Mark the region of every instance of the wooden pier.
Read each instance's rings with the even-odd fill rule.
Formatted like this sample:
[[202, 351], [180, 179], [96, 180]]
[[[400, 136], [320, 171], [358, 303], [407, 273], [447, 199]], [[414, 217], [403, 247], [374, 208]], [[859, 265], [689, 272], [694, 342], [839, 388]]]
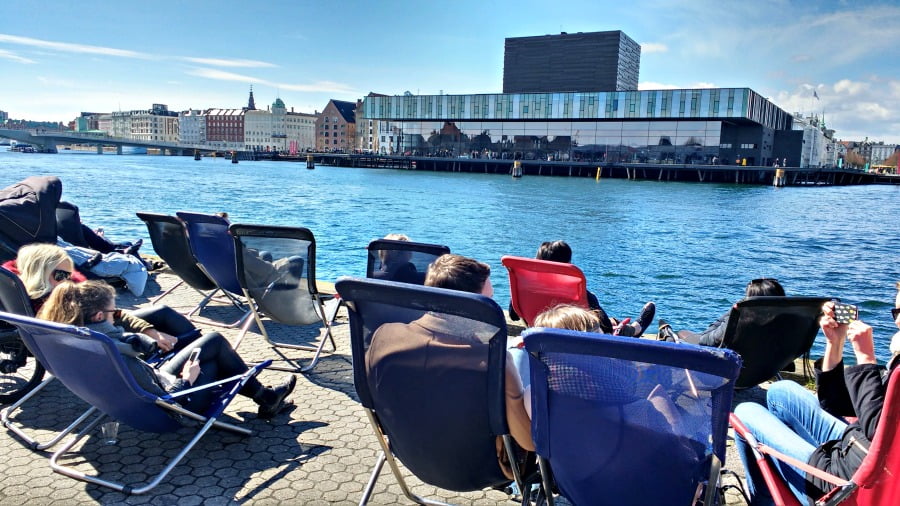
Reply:
[[[783, 170], [783, 186], [887, 184], [900, 184], [900, 176], [891, 174], [877, 174], [851, 169], [826, 168], [774, 167], [723, 165], [579, 162], [560, 161], [520, 160], [522, 176], [550, 176], [668, 181], [771, 185], [775, 182], [776, 170]], [[341, 154], [313, 153], [315, 164], [367, 168], [382, 168], [429, 171], [497, 174], [510, 175], [515, 161], [511, 159], [451, 158], [392, 156], [364, 154]], [[275, 159], [283, 161], [307, 161], [307, 153], [296, 157], [281, 156]]]

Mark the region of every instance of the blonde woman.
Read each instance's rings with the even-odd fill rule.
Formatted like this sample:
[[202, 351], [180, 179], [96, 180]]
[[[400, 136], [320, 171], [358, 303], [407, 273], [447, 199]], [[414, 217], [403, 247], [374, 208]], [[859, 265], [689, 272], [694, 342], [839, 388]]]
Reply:
[[38, 311], [53, 289], [63, 281], [71, 280], [75, 282], [81, 282], [86, 280], [83, 274], [77, 272], [71, 259], [63, 249], [53, 244], [36, 243], [23, 246], [18, 252], [16, 259], [4, 263], [3, 267], [19, 276], [22, 281], [31, 300], [34, 311]]

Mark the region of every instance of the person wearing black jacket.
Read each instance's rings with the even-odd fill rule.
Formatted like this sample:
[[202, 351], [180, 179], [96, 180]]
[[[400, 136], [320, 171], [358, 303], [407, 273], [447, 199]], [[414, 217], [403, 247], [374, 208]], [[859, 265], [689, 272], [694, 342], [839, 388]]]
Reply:
[[[767, 408], [751, 402], [736, 406], [735, 413], [758, 441], [825, 472], [849, 480], [864, 460], [877, 428], [885, 399], [887, 379], [900, 359], [892, 344], [894, 355], [887, 367], [879, 365], [875, 358], [872, 328], [859, 320], [840, 325], [835, 319], [834, 302], [826, 302], [819, 322], [826, 339], [825, 354], [816, 364], [817, 397], [800, 385], [790, 381], [777, 381], [767, 392]], [[793, 494], [803, 503], [811, 504], [832, 489], [833, 485], [780, 461], [774, 467], [788, 484]], [[736, 435], [736, 445], [745, 469], [752, 504], [773, 504], [747, 442]], [[857, 364], [844, 367], [843, 350], [846, 340], [851, 343]], [[896, 325], [900, 328], [900, 292], [892, 312]], [[846, 417], [857, 417], [851, 423]]]

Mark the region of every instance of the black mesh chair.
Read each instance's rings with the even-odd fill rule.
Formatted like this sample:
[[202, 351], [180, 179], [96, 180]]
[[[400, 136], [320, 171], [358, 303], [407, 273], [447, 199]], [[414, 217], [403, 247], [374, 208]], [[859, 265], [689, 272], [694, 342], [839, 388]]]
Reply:
[[[431, 485], [454, 491], [468, 491], [501, 486], [510, 482], [498, 463], [497, 438], [501, 436], [510, 462], [517, 462], [507, 424], [504, 392], [507, 330], [503, 312], [495, 302], [481, 295], [380, 280], [341, 278], [336, 283], [337, 290], [347, 306], [349, 315], [355, 389], [383, 449], [359, 504], [367, 503], [383, 464], [387, 461], [405, 495], [419, 504], [436, 504], [413, 494], [406, 485], [398, 466], [398, 460], [419, 479]], [[521, 486], [520, 472], [513, 466], [516, 479]]]
[[450, 248], [446, 246], [397, 240], [383, 239], [376, 239], [369, 243], [366, 277], [370, 278], [409, 283], [423, 285], [428, 266], [437, 258], [444, 254], [450, 253]]
[[[318, 361], [326, 342], [331, 342], [332, 349], [336, 349], [331, 330], [331, 326], [334, 315], [326, 310], [326, 302], [333, 300], [333, 295], [320, 293], [317, 287], [315, 273], [315, 237], [309, 229], [273, 226], [232, 224], [229, 231], [234, 240], [238, 280], [252, 310], [253, 318], [243, 326], [235, 348], [241, 343], [251, 323], [255, 321], [265, 339], [274, 347], [311, 351], [315, 353], [310, 363], [298, 371], [305, 372], [312, 370]], [[302, 326], [320, 323], [324, 326], [324, 333], [318, 345], [313, 346], [271, 341], [263, 321], [264, 317], [276, 322], [288, 325]], [[277, 367], [273, 369], [297, 370], [297, 368]]]
[[190, 247], [185, 226], [181, 220], [174, 216], [144, 212], [138, 212], [137, 215], [147, 226], [153, 249], [180, 279], [178, 283], [149, 302], [155, 304], [184, 283], [198, 291], [204, 297], [199, 304], [185, 314], [192, 315], [200, 311], [212, 300], [218, 289], [216, 285], [198, 266]]
[[818, 319], [821, 313], [821, 306], [829, 299], [822, 297], [792, 297], [763, 296], [747, 298], [737, 303], [732, 309], [721, 346], [738, 352], [743, 360], [742, 372], [736, 383], [736, 388], [750, 388], [776, 376], [780, 378], [779, 371], [809, 351], [819, 331]]

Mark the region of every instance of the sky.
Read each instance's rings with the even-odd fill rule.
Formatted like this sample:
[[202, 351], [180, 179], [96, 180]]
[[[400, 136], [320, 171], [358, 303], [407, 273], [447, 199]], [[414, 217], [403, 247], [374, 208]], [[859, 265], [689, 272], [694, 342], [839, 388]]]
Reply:
[[789, 113], [819, 114], [840, 140], [900, 141], [900, 4], [895, 1], [685, 0], [486, 1], [298, 0], [154, 0], [43, 0], [39, 2], [4, 2], [0, 18], [0, 108], [15, 119], [69, 122], [83, 112], [149, 109], [153, 103], [167, 104], [170, 110], [243, 107], [252, 84], [258, 109], [281, 97], [290, 111], [314, 113], [323, 109], [330, 98], [354, 101], [372, 91], [389, 95], [495, 93], [502, 92], [504, 38], [513, 37], [620, 29], [642, 46], [639, 89], [718, 87], [750, 87]]

